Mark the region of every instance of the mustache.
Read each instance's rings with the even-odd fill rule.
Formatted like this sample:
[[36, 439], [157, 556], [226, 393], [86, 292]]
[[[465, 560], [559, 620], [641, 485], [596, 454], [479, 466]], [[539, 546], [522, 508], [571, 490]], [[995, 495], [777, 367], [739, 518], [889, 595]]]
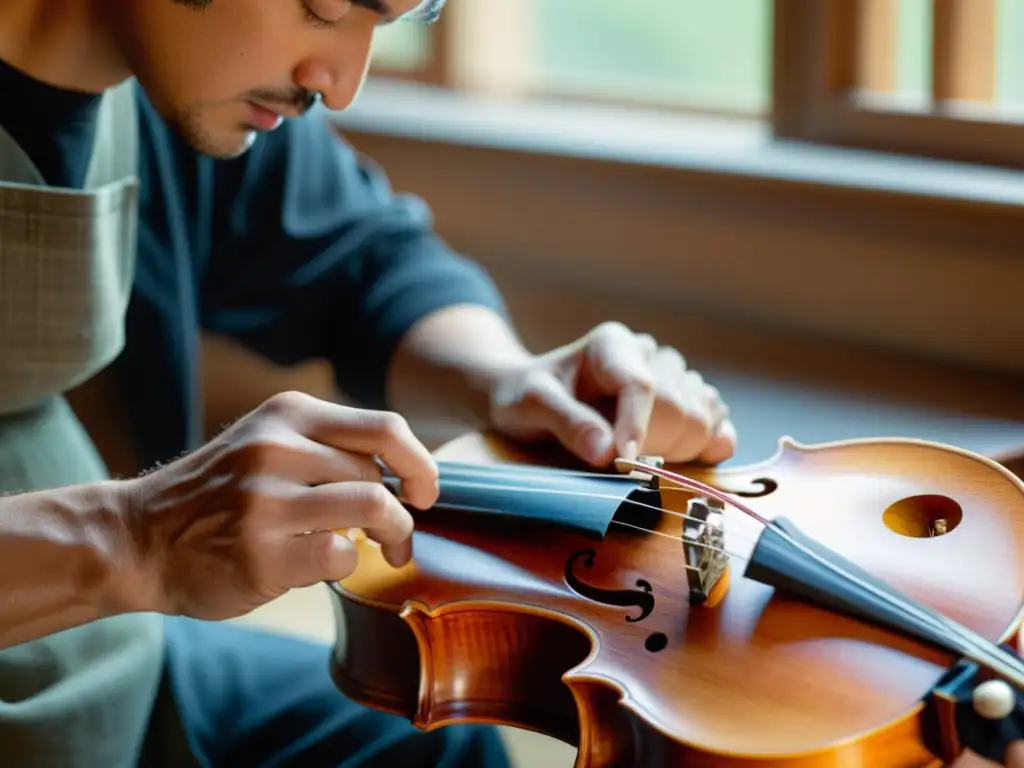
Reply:
[[247, 97], [252, 100], [271, 107], [275, 106], [288, 110], [295, 110], [300, 114], [304, 114], [314, 107], [320, 98], [320, 93], [299, 88], [291, 89], [258, 89], [248, 92]]

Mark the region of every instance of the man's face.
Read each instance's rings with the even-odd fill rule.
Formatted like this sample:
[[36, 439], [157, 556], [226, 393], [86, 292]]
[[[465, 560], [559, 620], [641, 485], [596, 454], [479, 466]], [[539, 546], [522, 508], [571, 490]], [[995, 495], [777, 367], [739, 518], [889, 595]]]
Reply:
[[296, 117], [310, 107], [318, 93], [329, 108], [344, 109], [354, 100], [366, 76], [374, 29], [404, 16], [413, 18], [438, 11], [442, 3], [430, 0], [127, 0], [109, 5], [114, 9], [110, 20], [130, 67], [158, 111], [199, 151], [217, 157], [232, 157], [247, 151], [258, 132], [274, 129], [283, 117]]

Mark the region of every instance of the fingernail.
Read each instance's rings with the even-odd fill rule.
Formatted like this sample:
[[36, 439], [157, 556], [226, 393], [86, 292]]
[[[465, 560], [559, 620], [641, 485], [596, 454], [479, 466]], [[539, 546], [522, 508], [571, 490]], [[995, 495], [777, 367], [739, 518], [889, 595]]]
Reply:
[[639, 453], [638, 444], [636, 440], [631, 440], [626, 443], [622, 458], [623, 458], [629, 461], [635, 461], [637, 458]]
[[593, 428], [584, 433], [580, 441], [582, 448], [580, 452], [586, 458], [593, 463], [601, 461], [610, 449], [611, 445], [611, 439], [607, 432], [599, 428]]

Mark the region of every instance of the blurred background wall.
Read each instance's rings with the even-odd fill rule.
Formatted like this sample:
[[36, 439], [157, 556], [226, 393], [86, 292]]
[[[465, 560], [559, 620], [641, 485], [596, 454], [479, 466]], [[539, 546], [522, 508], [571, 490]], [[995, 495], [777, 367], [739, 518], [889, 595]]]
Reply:
[[[344, 139], [385, 167], [396, 189], [422, 197], [434, 213], [439, 231], [455, 248], [488, 266], [507, 294], [517, 324], [530, 345], [541, 350], [574, 338], [602, 320], [619, 319], [674, 345], [725, 389], [747, 422], [742, 459], [770, 453], [780, 432], [814, 440], [894, 432], [933, 437], [996, 452], [1021, 436], [1024, 360], [1024, 122], [1023, 0], [645, 0], [450, 0], [438, 24], [400, 23], [379, 29], [370, 79], [352, 109], [328, 115]], [[317, 364], [282, 373], [252, 359], [264, 376], [248, 377], [248, 391], [227, 375], [243, 353], [213, 340], [207, 357], [211, 430], [288, 383], [330, 395], [330, 372]]]

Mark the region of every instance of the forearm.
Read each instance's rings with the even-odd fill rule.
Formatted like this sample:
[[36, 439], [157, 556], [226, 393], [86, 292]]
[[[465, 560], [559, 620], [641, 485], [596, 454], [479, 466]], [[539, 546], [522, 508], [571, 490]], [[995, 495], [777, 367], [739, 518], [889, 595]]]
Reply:
[[126, 545], [118, 516], [115, 483], [103, 483], [0, 497], [0, 583], [3, 597], [0, 601], [0, 646], [5, 648], [111, 615], [121, 610], [114, 585]]
[[485, 307], [460, 305], [432, 313], [415, 325], [406, 335], [395, 354], [388, 371], [387, 397], [390, 408], [404, 414], [409, 419], [444, 423], [457, 422], [475, 430], [489, 425], [489, 396], [494, 383], [504, 372], [526, 364], [533, 357], [503, 317]]

